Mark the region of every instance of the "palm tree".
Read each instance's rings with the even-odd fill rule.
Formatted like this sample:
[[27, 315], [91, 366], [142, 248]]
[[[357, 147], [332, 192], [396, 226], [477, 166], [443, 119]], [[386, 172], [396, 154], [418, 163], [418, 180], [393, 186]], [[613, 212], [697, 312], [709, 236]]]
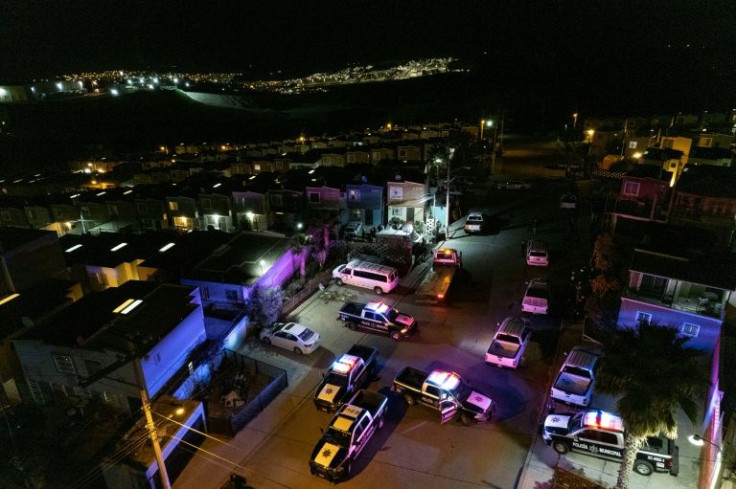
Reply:
[[444, 164], [449, 164], [450, 150], [446, 144], [442, 143], [435, 143], [428, 149], [426, 158], [427, 168], [427, 174], [431, 174], [430, 168], [434, 168], [434, 174], [436, 181], [439, 181], [439, 172], [440, 166], [444, 166]]
[[617, 488], [626, 489], [637, 452], [647, 437], [663, 433], [669, 438], [675, 438], [677, 434], [676, 412], [680, 408], [693, 423], [697, 414], [696, 398], [704, 393], [708, 383], [707, 377], [696, 361], [701, 352], [685, 346], [688, 338], [681, 336], [676, 328], [643, 323], [636, 327], [619, 330], [604, 341], [605, 354], [597, 380], [597, 388], [602, 392], [618, 396], [617, 409], [625, 424], [627, 432], [623, 461], [619, 470]]

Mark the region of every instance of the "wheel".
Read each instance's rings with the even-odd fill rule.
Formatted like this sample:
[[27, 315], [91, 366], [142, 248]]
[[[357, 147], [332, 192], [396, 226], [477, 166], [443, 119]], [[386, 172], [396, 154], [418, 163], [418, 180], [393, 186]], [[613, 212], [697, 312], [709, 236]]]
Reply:
[[569, 452], [570, 448], [567, 444], [560, 442], [555, 442], [553, 445], [554, 450], [561, 454], [565, 454]]
[[294, 351], [294, 353], [298, 355], [302, 355], [303, 353], [303, 352], [299, 347], [295, 347], [293, 351]]
[[401, 335], [400, 332], [396, 331], [392, 332], [391, 331], [390, 338], [395, 341], [399, 341], [401, 339]]
[[356, 324], [353, 322], [347, 322], [346, 326], [347, 324], [348, 329], [353, 330], [357, 329], [356, 328]]
[[414, 398], [410, 395], [408, 394], [404, 394], [404, 398], [407, 405], [409, 406], [413, 406], [416, 402]]
[[271, 340], [267, 337], [263, 337], [262, 339], [261, 337], [261, 342], [265, 345], [269, 345], [271, 344]]
[[378, 429], [382, 429], [384, 425], [384, 419], [382, 415], [378, 420], [377, 425]]
[[638, 460], [634, 462], [633, 470], [640, 475], [645, 476], [650, 476], [654, 472], [654, 468], [648, 461]]
[[342, 286], [344, 283], [341, 279], [337, 278], [335, 281], [335, 282], [338, 286]]
[[375, 288], [374, 286], [374, 291], [377, 295], [381, 295], [383, 294], [383, 290], [380, 287], [376, 286]]
[[463, 425], [467, 426], [469, 425], [471, 420], [470, 419], [468, 415], [464, 412], [460, 414], [460, 420]]

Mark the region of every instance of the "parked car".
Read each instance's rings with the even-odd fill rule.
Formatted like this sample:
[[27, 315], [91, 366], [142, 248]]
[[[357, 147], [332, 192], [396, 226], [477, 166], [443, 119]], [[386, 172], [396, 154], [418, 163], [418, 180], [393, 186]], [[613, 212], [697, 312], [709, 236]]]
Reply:
[[560, 201], [560, 208], [573, 210], [577, 208], [578, 198], [576, 194], [572, 193], [566, 193], [561, 196]]
[[501, 182], [496, 185], [499, 190], [528, 190], [532, 188], [531, 184], [522, 180], [508, 180], [510, 181]]
[[538, 279], [529, 280], [526, 291], [523, 298], [521, 310], [528, 313], [544, 315], [548, 314], [550, 295], [549, 285], [545, 281]]
[[467, 217], [465, 222], [463, 228], [466, 233], [471, 233], [482, 232], [486, 230], [487, 224], [487, 219], [482, 212], [471, 211]]
[[523, 357], [531, 336], [530, 322], [526, 318], [512, 317], [508, 317], [501, 322], [489, 348], [485, 356], [485, 362], [489, 364], [501, 367], [516, 368], [522, 363]]
[[526, 260], [527, 265], [536, 266], [549, 266], [549, 256], [546, 243], [541, 240], [530, 240], [527, 245]]
[[348, 241], [355, 239], [357, 237], [362, 237], [363, 230], [363, 226], [361, 222], [357, 221], [351, 221], [344, 227], [344, 239]]
[[300, 324], [292, 322], [285, 323], [277, 322], [269, 326], [263, 328], [260, 334], [260, 339], [263, 344], [276, 346], [290, 350], [297, 354], [309, 354], [316, 350], [320, 343], [320, 338], [319, 334]]

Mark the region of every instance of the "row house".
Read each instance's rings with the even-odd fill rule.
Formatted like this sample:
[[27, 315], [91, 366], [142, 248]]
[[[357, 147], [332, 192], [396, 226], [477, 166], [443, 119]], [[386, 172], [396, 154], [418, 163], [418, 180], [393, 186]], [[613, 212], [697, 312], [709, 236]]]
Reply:
[[370, 150], [371, 158], [371, 162], [374, 166], [382, 161], [392, 161], [396, 160], [395, 150], [387, 147], [378, 147]]
[[145, 230], [159, 231], [164, 230], [169, 228], [169, 216], [166, 211], [173, 206], [178, 208], [178, 203], [176, 200], [173, 204], [151, 197], [135, 197], [134, 201], [139, 231], [147, 231]]
[[724, 134], [712, 132], [706, 132], [698, 135], [696, 147], [699, 148], [717, 148], [730, 149], [734, 143], [734, 134]]
[[296, 228], [296, 224], [302, 217], [304, 206], [304, 193], [299, 191], [287, 189], [269, 189], [266, 194], [268, 199], [273, 229], [284, 231], [292, 230]]
[[250, 190], [244, 190], [242, 191], [233, 191], [233, 197], [234, 213], [235, 219], [239, 226], [244, 227], [253, 231], [266, 231], [273, 223], [269, 199], [265, 192]]
[[321, 225], [324, 223], [335, 223], [341, 220], [345, 207], [345, 195], [339, 188], [324, 186], [319, 187], [311, 186], [305, 187], [306, 203], [305, 225], [308, 227], [311, 225]]
[[200, 222], [197, 227], [199, 229], [210, 229], [228, 232], [234, 231], [235, 227], [235, 223], [233, 218], [232, 199], [231, 195], [226, 195], [215, 193], [198, 194], [198, 207], [200, 211]]
[[736, 173], [729, 168], [707, 167], [689, 167], [683, 174], [674, 189], [674, 197], [669, 210], [669, 223], [687, 226], [710, 232], [716, 245], [733, 249], [736, 245]]
[[734, 153], [731, 149], [719, 147], [708, 147], [698, 146], [693, 149], [687, 164], [696, 166], [703, 165], [719, 167], [730, 167], [733, 165]]
[[348, 213], [348, 221], [359, 221], [369, 228], [374, 227], [380, 227], [385, 225], [384, 216], [384, 187], [364, 183], [360, 184], [346, 184], [345, 203]]
[[322, 153], [320, 161], [320, 165], [324, 166], [341, 167], [345, 167], [346, 163], [346, 158], [345, 154], [335, 153]]
[[611, 232], [614, 233], [619, 222], [623, 219], [642, 221], [665, 221], [669, 194], [669, 188], [670, 174], [659, 167], [651, 165], [637, 165], [623, 177], [619, 194], [615, 201], [609, 204], [605, 212], [609, 215]]
[[687, 164], [690, 153], [693, 146], [693, 138], [681, 136], [662, 136], [659, 143], [659, 147], [663, 149], [670, 149], [682, 152], [681, 165]]
[[197, 198], [193, 195], [187, 195], [183, 192], [176, 195], [166, 196], [165, 200], [166, 204], [166, 209], [170, 217], [173, 228], [181, 232], [188, 232], [194, 230], [200, 222], [200, 213], [197, 204]]
[[0, 205], [0, 227], [31, 228], [25, 208], [22, 202], [9, 199], [4, 199]]
[[27, 383], [21, 394], [25, 401], [42, 405], [73, 406], [81, 400], [98, 398], [120, 412], [137, 412], [141, 405], [141, 391], [145, 390], [150, 398], [156, 398], [171, 379], [184, 370], [193, 351], [206, 340], [203, 313], [198, 289], [194, 287], [150, 282], [129, 282], [123, 286], [87, 296], [49, 316], [12, 342]]
[[617, 325], [622, 328], [635, 327], [642, 322], [677, 328], [688, 341], [687, 345], [697, 349], [712, 353], [718, 344], [726, 308], [731, 299], [731, 293], [736, 287], [736, 281], [733, 276], [733, 263], [729, 264], [727, 256], [720, 256], [717, 260], [711, 253], [708, 257], [688, 256], [678, 253], [656, 251], [647, 249], [635, 249], [626, 287], [622, 295]]
[[429, 198], [428, 188], [425, 183], [419, 183], [404, 181], [389, 181], [387, 184], [387, 193], [388, 223], [394, 221], [398, 221], [403, 224], [405, 222], [425, 222], [425, 211]]
[[345, 161], [347, 165], [356, 164], [370, 164], [370, 152], [362, 150], [347, 150], [345, 156]]
[[421, 147], [414, 145], [399, 145], [397, 148], [398, 160], [404, 162], [415, 162], [422, 161], [422, 151]]

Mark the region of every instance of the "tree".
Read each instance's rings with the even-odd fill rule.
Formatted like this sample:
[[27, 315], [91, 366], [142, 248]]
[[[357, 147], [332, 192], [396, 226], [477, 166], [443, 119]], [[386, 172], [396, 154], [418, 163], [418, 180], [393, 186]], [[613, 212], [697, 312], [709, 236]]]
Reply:
[[619, 260], [619, 254], [615, 243], [610, 235], [606, 234], [600, 234], [596, 239], [594, 244], [593, 257], [595, 268], [603, 272], [610, 272], [615, 273]]
[[271, 324], [277, 320], [280, 316], [283, 303], [283, 292], [280, 287], [258, 286], [252, 291], [249, 302], [250, 317], [262, 326]]
[[623, 459], [618, 475], [617, 488], [626, 489], [637, 452], [647, 437], [663, 433], [671, 439], [677, 436], [676, 412], [681, 408], [693, 423], [697, 414], [696, 398], [703, 395], [708, 384], [707, 377], [696, 361], [701, 352], [685, 346], [687, 339], [675, 328], [643, 323], [636, 327], [620, 330], [604, 339], [605, 356], [597, 380], [597, 388], [602, 392], [618, 396], [617, 409], [624, 422], [627, 432]]
[[298, 267], [300, 271], [300, 275], [302, 282], [305, 280], [306, 272], [306, 262], [307, 254], [306, 249], [310, 240], [310, 236], [304, 233], [297, 233], [291, 238], [290, 245], [290, 249], [295, 270]]
[[439, 181], [439, 172], [440, 168], [449, 163], [450, 151], [447, 145], [442, 143], [434, 143], [428, 150], [426, 158], [428, 174], [433, 172], [429, 170], [432, 169], [436, 180]]

